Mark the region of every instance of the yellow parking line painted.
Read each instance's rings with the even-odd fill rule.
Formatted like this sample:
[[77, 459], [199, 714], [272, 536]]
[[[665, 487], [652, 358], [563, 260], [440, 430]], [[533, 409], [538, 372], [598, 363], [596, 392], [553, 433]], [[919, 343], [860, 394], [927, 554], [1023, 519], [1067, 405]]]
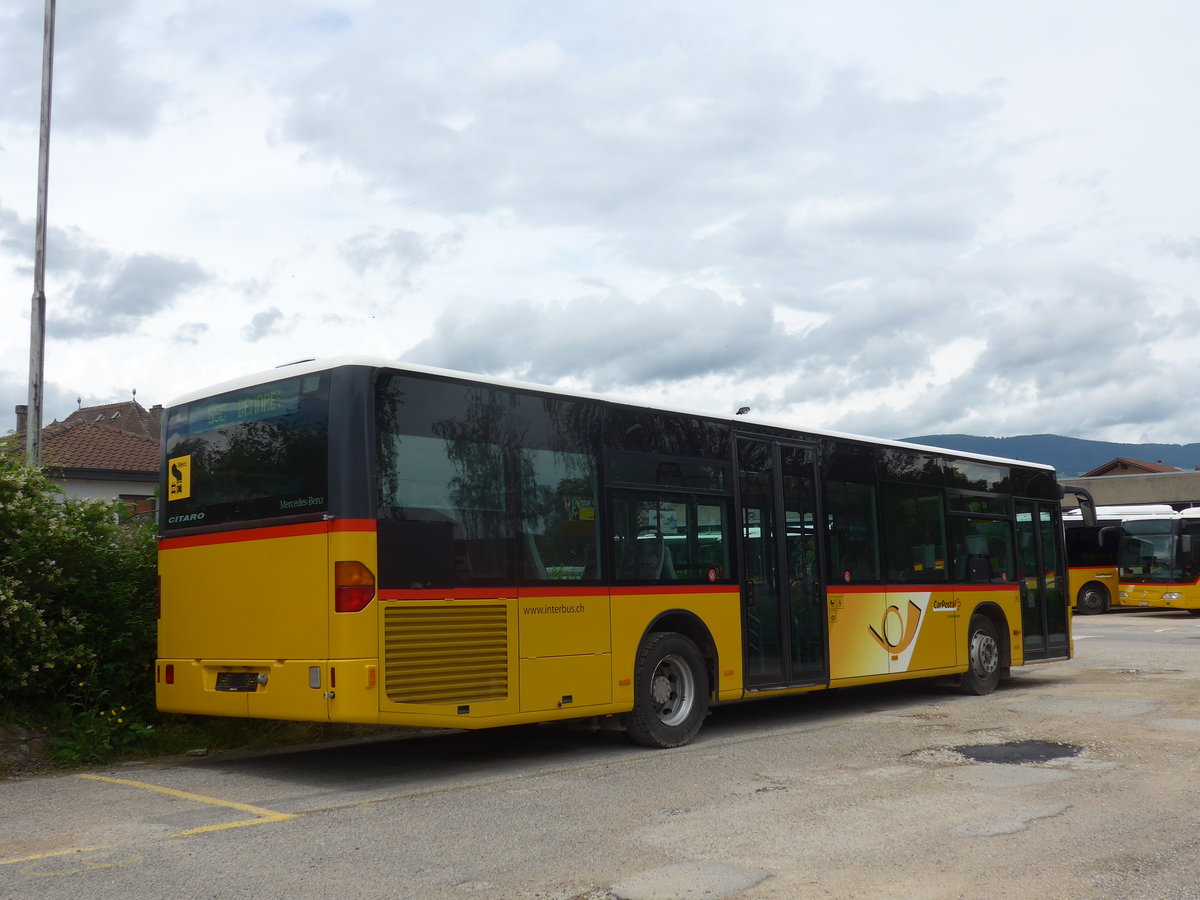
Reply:
[[252, 814], [256, 818], [228, 823], [200, 827], [176, 833], [167, 837], [178, 837], [287, 820], [297, 815], [278, 812], [251, 805], [196, 794], [142, 782], [96, 775], [83, 774], [76, 777], [116, 784], [148, 790], [200, 803], [224, 807]]
[[[161, 840], [282, 821], [298, 817], [298, 815], [278, 812], [255, 806], [187, 792], [142, 782], [96, 775], [80, 774], [75, 777], [152, 791], [203, 804], [223, 807], [252, 814], [254, 818], [190, 829], [160, 838]], [[31, 862], [76, 854], [92, 853], [114, 849], [118, 844], [55, 851], [16, 858], [0, 860], [0, 866]], [[96, 865], [89, 865], [89, 869], [101, 867]]]
[[106, 846], [101, 846], [82, 848], [74, 848], [66, 850], [57, 851], [4, 860], [0, 860], [0, 866], [15, 864], [59, 857], [79, 853], [84, 853], [97, 852], [110, 849], [117, 845], [110, 845]]

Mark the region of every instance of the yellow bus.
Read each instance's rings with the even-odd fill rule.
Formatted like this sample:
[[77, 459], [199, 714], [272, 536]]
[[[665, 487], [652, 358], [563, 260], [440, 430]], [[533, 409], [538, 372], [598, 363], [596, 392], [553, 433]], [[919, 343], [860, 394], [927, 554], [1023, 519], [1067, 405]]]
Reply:
[[1194, 615], [1200, 615], [1200, 507], [1122, 522], [1118, 554], [1120, 586], [1119, 605], [1141, 608], [1183, 609]]
[[1050, 467], [874, 439], [787, 428], [745, 418], [670, 411], [427, 368], [348, 358], [296, 364], [187, 395], [168, 406], [164, 420], [157, 704], [165, 712], [336, 722], [473, 728], [570, 719], [659, 748], [689, 742], [712, 704], [901, 679], [951, 677], [966, 693], [988, 694], [1011, 667], [1072, 656], [1059, 490]]
[[1173, 510], [1168, 504], [1148, 504], [1137, 506], [1102, 506], [1095, 508], [1095, 524], [1084, 524], [1083, 510], [1078, 508], [1065, 511], [1063, 516], [1069, 577], [1069, 595], [1074, 598], [1074, 609], [1079, 614], [1095, 614], [1107, 612], [1111, 607], [1122, 605], [1119, 589], [1118, 547], [1124, 521], [1172, 514]]

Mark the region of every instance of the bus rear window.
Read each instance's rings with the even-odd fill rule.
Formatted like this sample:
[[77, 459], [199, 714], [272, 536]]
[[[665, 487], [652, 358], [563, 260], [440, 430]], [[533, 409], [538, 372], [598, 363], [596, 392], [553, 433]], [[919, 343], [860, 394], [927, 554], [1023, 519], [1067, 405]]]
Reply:
[[170, 530], [325, 512], [327, 508], [329, 389], [329, 373], [314, 373], [199, 400], [168, 410], [166, 437], [165, 497], [165, 529]]

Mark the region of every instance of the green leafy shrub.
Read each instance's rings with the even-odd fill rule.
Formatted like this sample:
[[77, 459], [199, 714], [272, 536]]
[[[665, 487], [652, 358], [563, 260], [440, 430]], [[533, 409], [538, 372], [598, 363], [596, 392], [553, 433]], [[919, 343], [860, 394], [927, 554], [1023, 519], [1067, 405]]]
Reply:
[[65, 500], [49, 477], [9, 454], [0, 454], [0, 713], [58, 728], [57, 744], [70, 762], [94, 762], [140, 735], [153, 712], [152, 669], [155, 652], [155, 535], [152, 522], [119, 520], [123, 507], [115, 501]]

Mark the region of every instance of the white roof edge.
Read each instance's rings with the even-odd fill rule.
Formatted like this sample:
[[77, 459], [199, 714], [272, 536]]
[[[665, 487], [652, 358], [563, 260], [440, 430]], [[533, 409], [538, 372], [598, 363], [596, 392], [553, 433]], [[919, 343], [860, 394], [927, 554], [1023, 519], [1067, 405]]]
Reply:
[[745, 424], [791, 431], [799, 431], [818, 436], [861, 441], [881, 446], [928, 451], [975, 461], [1004, 465], [1015, 465], [1054, 471], [1051, 465], [946, 448], [801, 426], [792, 424], [698, 410], [651, 406], [633, 399], [614, 395], [601, 395], [506, 379], [362, 355], [345, 355], [332, 357], [308, 359], [251, 374], [192, 391], [175, 398], [165, 406], [169, 408], [200, 399], [308, 373], [346, 366], [381, 367], [476, 381], [494, 386], [536, 391], [581, 399], [602, 400], [636, 407], [658, 409], [662, 411], [728, 421], [734, 425]]

